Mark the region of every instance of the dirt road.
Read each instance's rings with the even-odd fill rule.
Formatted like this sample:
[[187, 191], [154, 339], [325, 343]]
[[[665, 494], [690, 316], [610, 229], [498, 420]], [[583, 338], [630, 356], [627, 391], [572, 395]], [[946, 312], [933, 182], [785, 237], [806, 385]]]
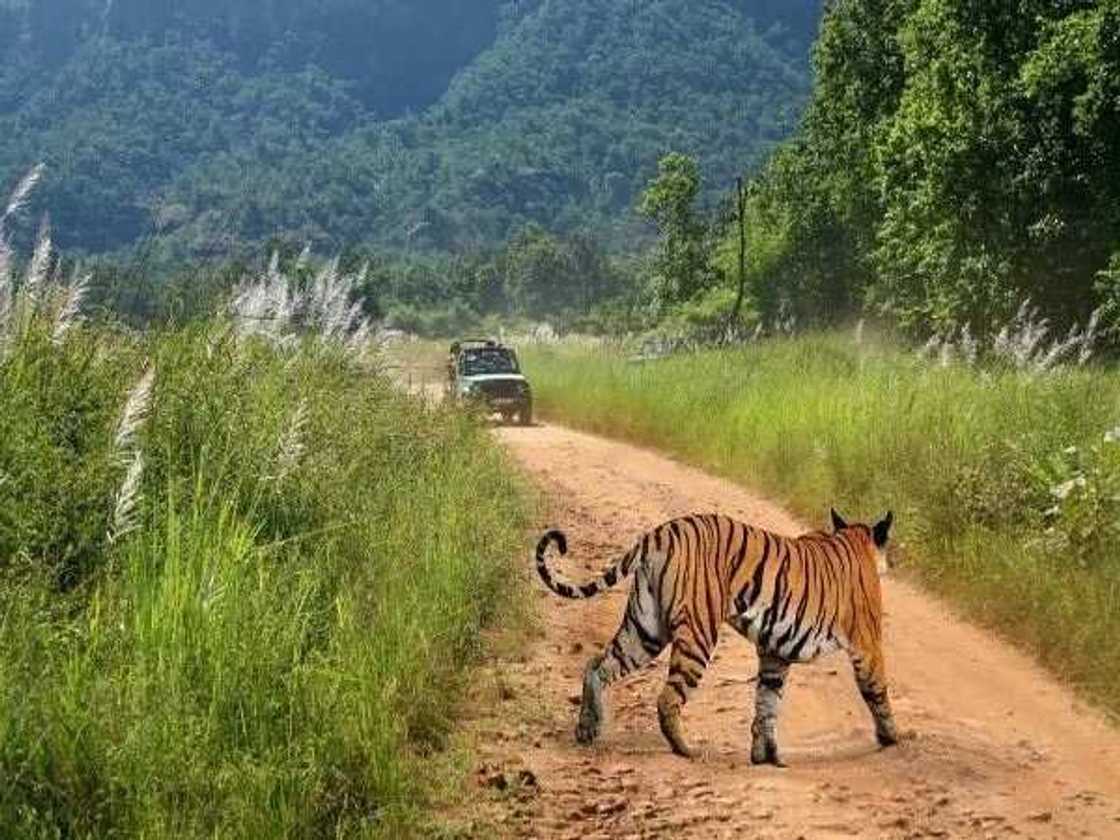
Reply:
[[[888, 661], [897, 719], [914, 736], [899, 747], [881, 752], [842, 655], [791, 671], [779, 731], [789, 769], [754, 768], [748, 760], [756, 658], [746, 642], [731, 632], [722, 637], [713, 665], [684, 712], [686, 731], [704, 753], [693, 763], [671, 756], [657, 728], [655, 701], [665, 675], [665, 657], [608, 692], [608, 719], [603, 739], [593, 748], [580, 748], [573, 739], [580, 676], [586, 659], [610, 639], [620, 619], [629, 582], [599, 601], [567, 603], [533, 585], [543, 632], [516, 660], [497, 662], [475, 704], [479, 715], [473, 724], [482, 753], [480, 809], [500, 833], [524, 837], [951, 838], [1120, 838], [1120, 732], [1073, 700], [1068, 692], [1023, 655], [953, 617], [945, 608], [900, 580], [888, 580], [885, 589]], [[550, 499], [549, 524], [565, 528], [574, 545], [563, 569], [576, 578], [599, 571], [642, 530], [673, 515], [714, 509], [789, 534], [805, 527], [775, 506], [735, 486], [646, 451], [551, 426], [497, 432]]]

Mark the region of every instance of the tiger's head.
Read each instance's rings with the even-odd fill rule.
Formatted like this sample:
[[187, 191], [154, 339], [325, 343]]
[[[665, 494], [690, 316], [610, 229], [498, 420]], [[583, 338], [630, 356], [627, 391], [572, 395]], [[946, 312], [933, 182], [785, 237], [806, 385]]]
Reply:
[[864, 533], [868, 538], [876, 556], [878, 569], [880, 575], [886, 574], [892, 564], [887, 550], [893, 519], [893, 512], [888, 511], [885, 517], [872, 526], [860, 524], [849, 525], [834, 508], [830, 510], [834, 533], [838, 533], [844, 530], [858, 530]]

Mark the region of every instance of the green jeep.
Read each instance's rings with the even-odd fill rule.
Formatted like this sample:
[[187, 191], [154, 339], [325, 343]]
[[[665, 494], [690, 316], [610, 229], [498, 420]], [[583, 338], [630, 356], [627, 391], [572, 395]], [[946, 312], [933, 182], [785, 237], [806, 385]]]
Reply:
[[492, 414], [499, 414], [507, 424], [515, 417], [520, 425], [527, 426], [532, 423], [532, 397], [529, 383], [521, 373], [516, 353], [511, 349], [489, 339], [458, 340], [451, 345], [448, 362], [448, 393], [451, 398], [481, 404]]

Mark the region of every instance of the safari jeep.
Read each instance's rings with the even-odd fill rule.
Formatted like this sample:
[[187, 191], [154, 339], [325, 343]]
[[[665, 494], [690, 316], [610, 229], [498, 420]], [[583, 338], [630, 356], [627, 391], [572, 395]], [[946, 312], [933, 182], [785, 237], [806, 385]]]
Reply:
[[449, 396], [454, 399], [482, 404], [490, 413], [500, 414], [504, 422], [511, 422], [515, 415], [520, 425], [530, 425], [532, 421], [532, 397], [529, 383], [521, 373], [516, 352], [492, 340], [472, 340], [457, 341], [451, 345], [448, 363], [448, 380]]

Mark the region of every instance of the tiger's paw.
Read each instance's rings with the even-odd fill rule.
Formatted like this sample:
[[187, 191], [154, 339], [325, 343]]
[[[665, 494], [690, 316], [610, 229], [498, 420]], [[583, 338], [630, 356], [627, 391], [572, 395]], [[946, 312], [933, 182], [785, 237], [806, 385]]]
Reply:
[[787, 767], [786, 763], [782, 760], [779, 754], [776, 742], [763, 739], [758, 739], [752, 744], [751, 759], [753, 765], [770, 765], [779, 768], [783, 768]]
[[694, 760], [697, 756], [697, 751], [683, 741], [671, 742], [670, 747], [673, 753], [679, 757], [689, 760]]
[[673, 753], [682, 758], [691, 759], [695, 757], [696, 753], [687, 743], [684, 737], [680, 723], [679, 707], [666, 704], [659, 700], [658, 715], [660, 728]]
[[893, 729], [884, 736], [877, 732], [876, 734], [879, 745], [884, 749], [905, 744], [905, 743], [918, 740], [919, 736], [916, 730], [910, 729], [900, 731]]
[[593, 715], [582, 714], [576, 728], [576, 738], [577, 742], [585, 746], [593, 744], [599, 738], [601, 727], [600, 722], [597, 717]]
[[892, 723], [889, 725], [878, 727], [876, 731], [877, 741], [882, 748], [887, 748], [899, 744], [900, 736], [895, 725]]

